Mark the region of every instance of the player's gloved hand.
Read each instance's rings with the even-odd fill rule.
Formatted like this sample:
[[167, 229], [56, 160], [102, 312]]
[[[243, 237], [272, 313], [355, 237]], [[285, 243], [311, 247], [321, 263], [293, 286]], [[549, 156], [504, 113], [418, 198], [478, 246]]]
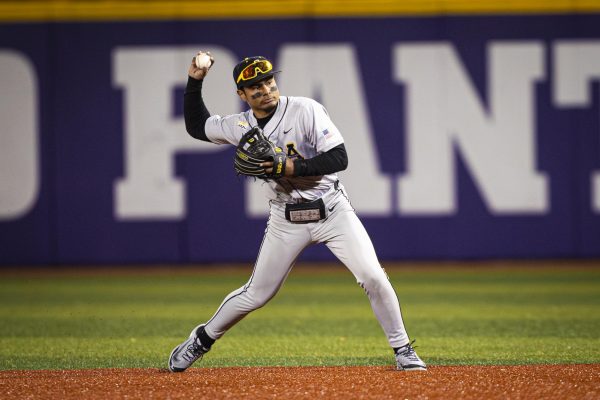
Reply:
[[[294, 164], [292, 159], [288, 158], [286, 159], [284, 176], [294, 176]], [[271, 174], [273, 169], [274, 162], [270, 161], [266, 161], [268, 162], [263, 162], [262, 165], [264, 167], [267, 174]]]
[[[243, 135], [236, 149], [234, 160], [234, 168], [238, 175], [250, 176], [266, 180], [273, 179], [279, 179], [285, 175], [287, 157], [281, 148], [277, 147], [265, 137], [262, 130], [258, 127], [254, 127]], [[273, 164], [268, 166], [269, 172], [265, 166], [269, 161]]]

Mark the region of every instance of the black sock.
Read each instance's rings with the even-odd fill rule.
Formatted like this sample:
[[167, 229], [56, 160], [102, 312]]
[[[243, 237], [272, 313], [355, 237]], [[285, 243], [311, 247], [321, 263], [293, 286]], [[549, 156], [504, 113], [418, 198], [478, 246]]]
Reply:
[[215, 341], [215, 339], [210, 338], [207, 334], [204, 329], [204, 325], [198, 329], [196, 333], [200, 340], [203, 346], [210, 349], [210, 348], [213, 344]]
[[393, 348], [394, 354], [397, 354], [400, 349], [403, 349], [407, 347], [410, 343], [409, 343], [405, 345], [400, 347], [395, 347]]

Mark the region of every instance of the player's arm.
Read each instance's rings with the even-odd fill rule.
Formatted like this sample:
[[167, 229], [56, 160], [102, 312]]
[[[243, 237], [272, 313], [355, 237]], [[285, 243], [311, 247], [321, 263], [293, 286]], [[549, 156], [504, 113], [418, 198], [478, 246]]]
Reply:
[[[289, 158], [286, 161], [286, 167], [285, 176], [319, 176], [338, 172], [346, 169], [348, 164], [347, 152], [343, 143], [326, 152], [309, 159], [299, 159], [293, 160]], [[273, 162], [266, 162], [262, 164], [268, 174], [272, 171]]]
[[188, 80], [184, 94], [184, 119], [187, 132], [194, 138], [205, 141], [209, 141], [205, 132], [205, 124], [210, 116], [210, 114], [203, 101], [201, 92], [203, 80], [197, 80], [192, 77], [188, 77]]
[[205, 128], [205, 124], [211, 114], [206, 107], [202, 98], [202, 88], [203, 80], [208, 72], [209, 68], [197, 68], [194, 57], [188, 71], [188, 80], [184, 94], [184, 118], [187, 132], [193, 137], [197, 139], [210, 142], [206, 135]]
[[293, 176], [319, 176], [338, 172], [346, 169], [348, 164], [348, 159], [346, 150], [343, 143], [326, 152], [309, 159], [297, 159], [293, 161]]

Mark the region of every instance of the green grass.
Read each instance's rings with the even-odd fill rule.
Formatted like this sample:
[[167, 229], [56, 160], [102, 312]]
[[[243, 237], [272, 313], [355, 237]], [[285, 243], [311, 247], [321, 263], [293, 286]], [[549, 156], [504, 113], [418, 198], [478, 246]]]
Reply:
[[[110, 367], [164, 367], [171, 349], [183, 339], [195, 325], [209, 318], [227, 293], [244, 284], [251, 269], [196, 272], [107, 275], [101, 272], [80, 276], [65, 274], [52, 276], [0, 275], [0, 369], [54, 369]], [[406, 326], [412, 338], [417, 338], [418, 353], [430, 365], [565, 363], [600, 363], [600, 268], [452, 269], [388, 269], [390, 278], [400, 297]], [[271, 302], [242, 321], [218, 342], [202, 362], [202, 366], [391, 365], [394, 357], [363, 293], [350, 273], [342, 269], [309, 269], [302, 265], [295, 269], [280, 292]]]

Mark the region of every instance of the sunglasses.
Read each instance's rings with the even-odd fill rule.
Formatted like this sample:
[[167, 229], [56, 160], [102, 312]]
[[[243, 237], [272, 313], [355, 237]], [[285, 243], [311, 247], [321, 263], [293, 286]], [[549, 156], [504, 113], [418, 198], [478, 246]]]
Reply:
[[266, 73], [272, 70], [273, 68], [272, 64], [267, 60], [256, 60], [251, 64], [244, 68], [240, 73], [236, 81], [237, 84], [241, 81], [246, 81], [254, 78], [259, 74], [257, 72]]

